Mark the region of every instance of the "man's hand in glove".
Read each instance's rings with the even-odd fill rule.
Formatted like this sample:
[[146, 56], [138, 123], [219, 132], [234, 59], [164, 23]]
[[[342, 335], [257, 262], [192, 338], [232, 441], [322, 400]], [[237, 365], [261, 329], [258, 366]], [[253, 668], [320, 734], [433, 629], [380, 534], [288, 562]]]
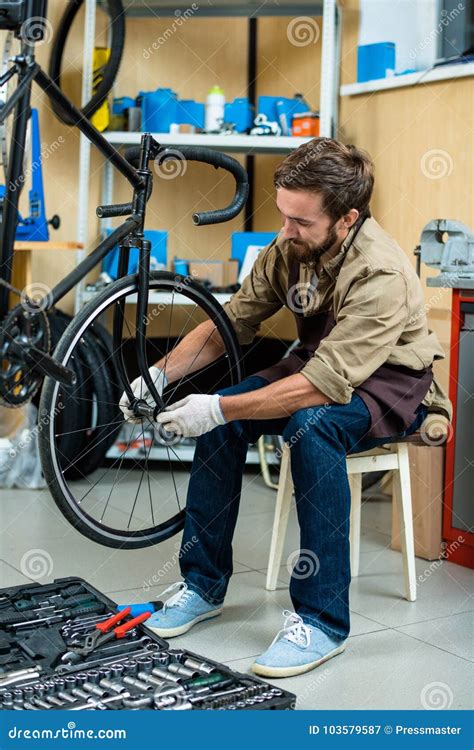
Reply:
[[[131, 384], [131, 388], [133, 393], [136, 398], [144, 399], [150, 406], [155, 406], [154, 400], [143, 378], [138, 376]], [[168, 382], [164, 372], [159, 368], [152, 366], [149, 370], [150, 375], [160, 396], [161, 396]], [[130, 404], [126, 392], [124, 392], [119, 403], [120, 408], [127, 420], [138, 421], [135, 417], [133, 412], [130, 408]]]
[[191, 394], [169, 406], [157, 416], [156, 421], [162, 425], [166, 431], [187, 437], [197, 437], [206, 433], [218, 426], [225, 424], [226, 420], [222, 412], [219, 401], [221, 397], [217, 394], [213, 395]]

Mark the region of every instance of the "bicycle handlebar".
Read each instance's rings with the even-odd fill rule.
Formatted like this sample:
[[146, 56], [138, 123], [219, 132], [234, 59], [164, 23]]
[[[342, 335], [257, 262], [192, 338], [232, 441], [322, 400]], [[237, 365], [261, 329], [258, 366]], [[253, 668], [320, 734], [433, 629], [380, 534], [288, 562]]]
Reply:
[[[233, 158], [225, 154], [206, 147], [188, 146], [183, 146], [178, 149], [161, 148], [155, 158], [155, 163], [158, 168], [166, 161], [173, 159], [180, 161], [196, 161], [208, 164], [217, 168], [221, 167], [232, 174], [236, 184], [234, 196], [230, 204], [226, 208], [202, 212], [195, 212], [192, 216], [193, 223], [198, 226], [225, 222], [237, 216], [245, 205], [248, 196], [249, 188], [247, 174], [244, 168]], [[100, 218], [126, 216], [132, 213], [132, 203], [126, 203], [97, 207], [97, 214]], [[125, 158], [133, 167], [138, 168], [141, 151], [141, 146], [133, 146], [125, 151]], [[152, 191], [152, 180], [150, 180], [147, 198], [148, 202]], [[153, 154], [149, 154], [151, 159]]]

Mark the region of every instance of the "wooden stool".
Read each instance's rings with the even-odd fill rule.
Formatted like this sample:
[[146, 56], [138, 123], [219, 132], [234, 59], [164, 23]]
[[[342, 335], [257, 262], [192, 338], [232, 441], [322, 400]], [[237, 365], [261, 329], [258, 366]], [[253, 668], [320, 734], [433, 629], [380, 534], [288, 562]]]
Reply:
[[[420, 433], [416, 433], [401, 441], [389, 444], [361, 453], [347, 455], [346, 460], [351, 492], [350, 538], [350, 553], [351, 577], [357, 577], [359, 570], [362, 482], [362, 473], [392, 470], [394, 474], [394, 481], [397, 491], [393, 492], [399, 516], [405, 587], [405, 598], [409, 601], [416, 601], [416, 581], [410, 471], [408, 452], [408, 442], [427, 444], [421, 437]], [[290, 462], [290, 446], [285, 442], [282, 452], [280, 474], [277, 492], [277, 499], [273, 527], [266, 584], [267, 590], [275, 590], [280, 566], [293, 490]]]

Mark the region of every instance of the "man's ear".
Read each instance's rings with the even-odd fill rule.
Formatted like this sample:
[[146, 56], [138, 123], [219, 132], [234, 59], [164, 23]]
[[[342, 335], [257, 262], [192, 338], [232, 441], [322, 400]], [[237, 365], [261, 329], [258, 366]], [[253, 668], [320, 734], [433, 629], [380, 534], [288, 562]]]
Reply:
[[349, 229], [355, 224], [360, 215], [358, 210], [353, 208], [348, 211], [344, 216], [343, 214], [342, 220], [344, 228]]

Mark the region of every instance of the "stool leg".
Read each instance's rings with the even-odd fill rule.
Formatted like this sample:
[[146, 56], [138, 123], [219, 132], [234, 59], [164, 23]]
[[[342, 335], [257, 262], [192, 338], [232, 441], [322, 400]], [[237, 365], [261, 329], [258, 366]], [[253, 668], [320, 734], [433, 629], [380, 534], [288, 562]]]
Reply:
[[351, 494], [350, 532], [350, 554], [351, 576], [353, 578], [358, 576], [359, 572], [360, 544], [361, 512], [362, 480], [362, 474], [358, 473], [348, 475]]
[[266, 590], [275, 590], [276, 586], [286, 532], [289, 513], [293, 489], [293, 484], [291, 474], [290, 451], [289, 447], [286, 443], [282, 450], [282, 454], [279, 480], [277, 493], [275, 513], [273, 526], [266, 585]]
[[266, 454], [265, 437], [263, 434], [258, 440], [257, 443], [259, 458], [262, 474], [265, 484], [270, 488], [274, 489], [278, 489], [278, 484], [272, 481]]
[[393, 498], [396, 503], [399, 516], [401, 548], [403, 559], [406, 599], [410, 601], [416, 601], [416, 577], [414, 543], [413, 518], [408, 445], [400, 442], [397, 446], [399, 465], [399, 470], [394, 472], [394, 487]]

